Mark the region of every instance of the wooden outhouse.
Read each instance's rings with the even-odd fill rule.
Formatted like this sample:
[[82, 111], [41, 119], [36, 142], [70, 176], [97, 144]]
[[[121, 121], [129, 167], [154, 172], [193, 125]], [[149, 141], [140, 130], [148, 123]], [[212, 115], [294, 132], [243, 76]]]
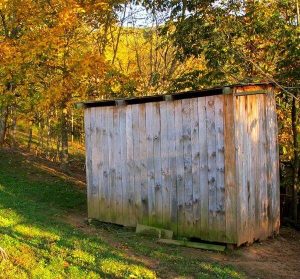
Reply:
[[86, 156], [88, 195], [88, 216], [101, 221], [136, 227], [137, 223], [169, 229], [179, 236], [194, 237], [209, 241], [237, 244], [250, 243], [258, 239], [264, 239], [278, 232], [280, 223], [279, 195], [279, 161], [277, 137], [277, 122], [274, 89], [273, 84], [250, 84], [215, 88], [206, 90], [128, 99], [88, 102], [84, 103], [85, 112]]

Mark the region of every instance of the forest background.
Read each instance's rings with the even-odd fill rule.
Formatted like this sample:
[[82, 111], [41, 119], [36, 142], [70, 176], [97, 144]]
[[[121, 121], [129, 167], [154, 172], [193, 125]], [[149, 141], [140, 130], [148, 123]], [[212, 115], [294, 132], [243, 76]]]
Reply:
[[151, 0], [147, 1], [95, 0], [0, 0], [0, 146], [23, 149], [58, 163], [65, 169], [72, 163], [84, 167], [84, 140], [83, 111], [74, 108], [75, 103], [81, 101], [141, 96], [199, 89], [228, 84], [258, 82], [274, 82], [279, 90], [276, 97], [278, 117], [281, 169], [281, 185], [285, 200], [289, 203], [287, 216], [294, 222], [299, 216], [297, 208], [299, 187], [300, 143], [299, 103], [300, 71], [299, 0], [232, 0], [228, 1], [198, 0]]

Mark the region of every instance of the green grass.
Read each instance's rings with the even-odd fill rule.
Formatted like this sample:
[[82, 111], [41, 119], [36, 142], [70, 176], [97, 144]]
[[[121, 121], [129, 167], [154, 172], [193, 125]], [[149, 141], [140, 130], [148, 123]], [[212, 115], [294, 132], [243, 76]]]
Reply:
[[[155, 278], [159, 277], [172, 278], [240, 278], [244, 276], [231, 267], [225, 266], [199, 258], [184, 256], [182, 249], [178, 247], [164, 246], [156, 244], [154, 240], [148, 237], [135, 235], [131, 230], [100, 223], [93, 226], [93, 233], [87, 233], [65, 221], [65, 215], [86, 212], [86, 194], [72, 183], [58, 176], [43, 170], [20, 154], [6, 151], [0, 151], [0, 245], [7, 253], [9, 259], [0, 261], [0, 278], [120, 278]], [[155, 266], [141, 260], [142, 257], [157, 262]], [[109, 243], [118, 243], [113, 246]]]

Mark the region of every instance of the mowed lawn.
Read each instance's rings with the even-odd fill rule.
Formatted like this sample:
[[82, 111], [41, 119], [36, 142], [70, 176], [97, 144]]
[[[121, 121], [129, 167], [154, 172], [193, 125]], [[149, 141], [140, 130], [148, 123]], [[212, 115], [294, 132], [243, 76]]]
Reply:
[[[242, 278], [243, 275], [229, 266], [225, 266], [200, 258], [191, 257], [179, 247], [165, 246], [157, 244], [155, 240], [145, 236], [137, 236], [132, 230], [115, 226], [101, 224], [88, 226], [89, 231], [75, 225], [68, 221], [68, 216], [84, 215], [86, 211], [86, 196], [85, 192], [68, 179], [40, 167], [38, 163], [21, 154], [5, 150], [0, 152], [0, 247], [4, 249], [7, 255], [7, 260], [0, 260], [0, 278], [122, 278]], [[189, 249], [191, 254], [195, 250]]]

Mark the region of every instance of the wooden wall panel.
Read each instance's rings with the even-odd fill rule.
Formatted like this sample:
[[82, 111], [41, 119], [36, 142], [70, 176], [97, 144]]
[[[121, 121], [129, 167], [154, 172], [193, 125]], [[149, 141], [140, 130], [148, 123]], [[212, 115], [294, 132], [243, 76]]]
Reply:
[[176, 181], [177, 203], [177, 234], [182, 235], [184, 234], [184, 158], [183, 156], [184, 152], [184, 148], [182, 134], [183, 134], [182, 119], [182, 103], [180, 100], [174, 102], [175, 120], [175, 140], [176, 162]]
[[277, 127], [276, 108], [274, 96], [271, 92], [267, 94], [248, 95], [235, 97], [235, 112], [234, 110], [235, 122], [236, 160], [237, 196], [237, 219], [238, 245], [246, 242], [251, 243], [258, 239], [264, 240], [274, 232], [278, 232], [279, 226], [279, 163], [277, 139]]
[[147, 144], [146, 121], [146, 105], [142, 103], [139, 107], [139, 127], [138, 131], [139, 137], [139, 150], [140, 160], [139, 164], [140, 172], [140, 176], [141, 198], [141, 209], [139, 222], [143, 224], [147, 225], [149, 221], [148, 214], [149, 216], [148, 194], [148, 187], [147, 180], [148, 182], [147, 171]]
[[184, 231], [187, 236], [192, 235], [193, 231], [194, 216], [193, 215], [193, 200], [192, 167], [192, 154], [191, 131], [191, 105], [194, 100], [187, 99], [183, 99], [182, 102], [182, 130], [183, 152], [184, 176], [183, 175], [184, 185], [184, 192], [183, 207], [184, 211], [182, 223], [181, 223], [184, 227]]
[[215, 96], [206, 97], [207, 123], [207, 144], [208, 162], [207, 160], [208, 168], [208, 185], [209, 189], [208, 194], [208, 201], [209, 209], [208, 213], [209, 219], [209, 239], [213, 239], [218, 237], [217, 212], [217, 190], [216, 171], [217, 173], [216, 166], [216, 134], [215, 111]]
[[88, 209], [88, 214], [89, 218], [99, 218], [99, 216], [93, 216], [92, 208], [91, 189], [93, 172], [92, 169], [92, 155], [91, 134], [92, 132], [91, 127], [91, 108], [85, 109], [84, 116], [85, 122], [84, 120], [85, 129], [85, 133], [86, 153], [86, 173], [87, 189]]
[[191, 136], [192, 158], [192, 190], [193, 188], [192, 197], [192, 202], [193, 218], [192, 223], [191, 234], [196, 235], [200, 231], [201, 219], [201, 193], [200, 172], [200, 156], [201, 152], [200, 152], [199, 129], [199, 121], [207, 122], [204, 120], [200, 120], [198, 112], [198, 99], [194, 98], [196, 99], [191, 99]]
[[215, 96], [215, 119], [216, 141], [216, 212], [217, 224], [216, 231], [218, 231], [216, 241], [224, 241], [226, 238], [226, 233], [225, 210], [225, 184], [224, 169], [225, 171], [224, 162], [224, 152], [225, 148], [224, 143], [224, 96]]
[[234, 120], [235, 108], [232, 95], [228, 95], [224, 97], [224, 163], [224, 168], [225, 196], [225, 217], [226, 243], [237, 243], [237, 196], [236, 155], [236, 144], [235, 133], [236, 125]]
[[237, 197], [238, 201], [237, 208], [237, 231], [239, 234], [239, 243], [243, 243], [248, 241], [249, 237], [248, 216], [248, 190], [249, 190], [247, 182], [248, 177], [247, 168], [247, 147], [248, 143], [247, 130], [247, 113], [246, 115], [247, 107], [247, 96], [243, 96], [239, 97], [235, 97], [235, 106], [236, 119], [235, 123], [236, 129], [235, 128], [236, 136], [236, 146], [237, 150], [236, 157], [237, 181]]
[[137, 222], [141, 223], [142, 221], [142, 215], [141, 186], [141, 162], [140, 137], [139, 127], [140, 109], [139, 105], [132, 105], [132, 130], [133, 138], [132, 137], [133, 144], [133, 169], [134, 181], [133, 186], [134, 184], [133, 206], [135, 213]]
[[167, 107], [167, 136], [168, 156], [169, 175], [168, 180], [168, 186], [167, 190], [170, 197], [170, 205], [169, 203], [170, 211], [170, 225], [164, 223], [167, 227], [171, 229], [177, 234], [177, 230], [178, 218], [177, 219], [178, 210], [177, 203], [178, 205], [177, 196], [177, 180], [176, 159], [177, 155], [176, 148], [176, 136], [175, 113], [175, 102], [169, 101], [166, 103]]
[[208, 146], [207, 137], [207, 115], [206, 102], [206, 98], [199, 98], [198, 101], [199, 128], [199, 145], [200, 167], [199, 171], [200, 183], [200, 230], [197, 232], [205, 239], [209, 239], [209, 201], [208, 197], [209, 195], [208, 172], [208, 154], [207, 150]]
[[148, 224], [155, 224], [156, 220], [155, 203], [155, 189], [154, 168], [154, 156], [153, 152], [154, 148], [153, 124], [152, 126], [154, 112], [152, 111], [154, 110], [153, 103], [147, 103], [146, 106], [146, 123], [147, 145], [147, 174], [148, 196]]
[[162, 182], [161, 186], [162, 196], [162, 227], [170, 227], [171, 221], [171, 205], [170, 207], [171, 199], [171, 190], [172, 188], [170, 176], [169, 160], [168, 135], [169, 130], [168, 111], [167, 107], [168, 103], [163, 101], [160, 105], [161, 129], [161, 174]]
[[112, 223], [134, 226], [139, 223], [171, 229], [177, 234], [189, 237], [197, 237], [207, 240], [240, 244], [264, 237], [279, 229], [279, 189], [277, 127], [274, 95], [262, 95], [240, 96], [228, 95], [210, 96], [179, 100], [110, 107], [98, 107], [85, 110], [85, 124], [87, 153], [88, 211], [89, 217]]
[[279, 153], [278, 148], [277, 129], [277, 119], [275, 98], [273, 92], [270, 92], [266, 97], [266, 112], [267, 134], [267, 147], [268, 167], [267, 171], [268, 181], [268, 188], [269, 210], [269, 216], [270, 220], [269, 224], [269, 234], [275, 233], [279, 233], [280, 219], [280, 192], [279, 169]]
[[91, 109], [90, 120], [91, 118], [91, 124], [90, 128], [91, 130], [91, 134], [90, 138], [92, 150], [91, 157], [91, 162], [92, 174], [90, 191], [91, 207], [91, 216], [99, 216], [99, 208], [98, 204], [99, 198], [99, 176], [97, 175], [98, 171], [98, 167], [100, 162], [100, 156], [99, 152], [93, 152], [94, 147], [98, 147], [99, 133], [96, 120], [98, 117], [99, 112], [95, 109]]
[[118, 108], [119, 112], [120, 124], [119, 122], [120, 128], [120, 137], [121, 139], [119, 143], [121, 147], [120, 150], [121, 150], [121, 154], [119, 160], [117, 161], [121, 163], [118, 165], [121, 170], [122, 195], [122, 207], [119, 208], [119, 213], [122, 217], [122, 224], [125, 225], [130, 225], [129, 218], [129, 211], [127, 193], [127, 179], [126, 181], [127, 173], [127, 148], [126, 127], [126, 108], [127, 107], [123, 106]]

